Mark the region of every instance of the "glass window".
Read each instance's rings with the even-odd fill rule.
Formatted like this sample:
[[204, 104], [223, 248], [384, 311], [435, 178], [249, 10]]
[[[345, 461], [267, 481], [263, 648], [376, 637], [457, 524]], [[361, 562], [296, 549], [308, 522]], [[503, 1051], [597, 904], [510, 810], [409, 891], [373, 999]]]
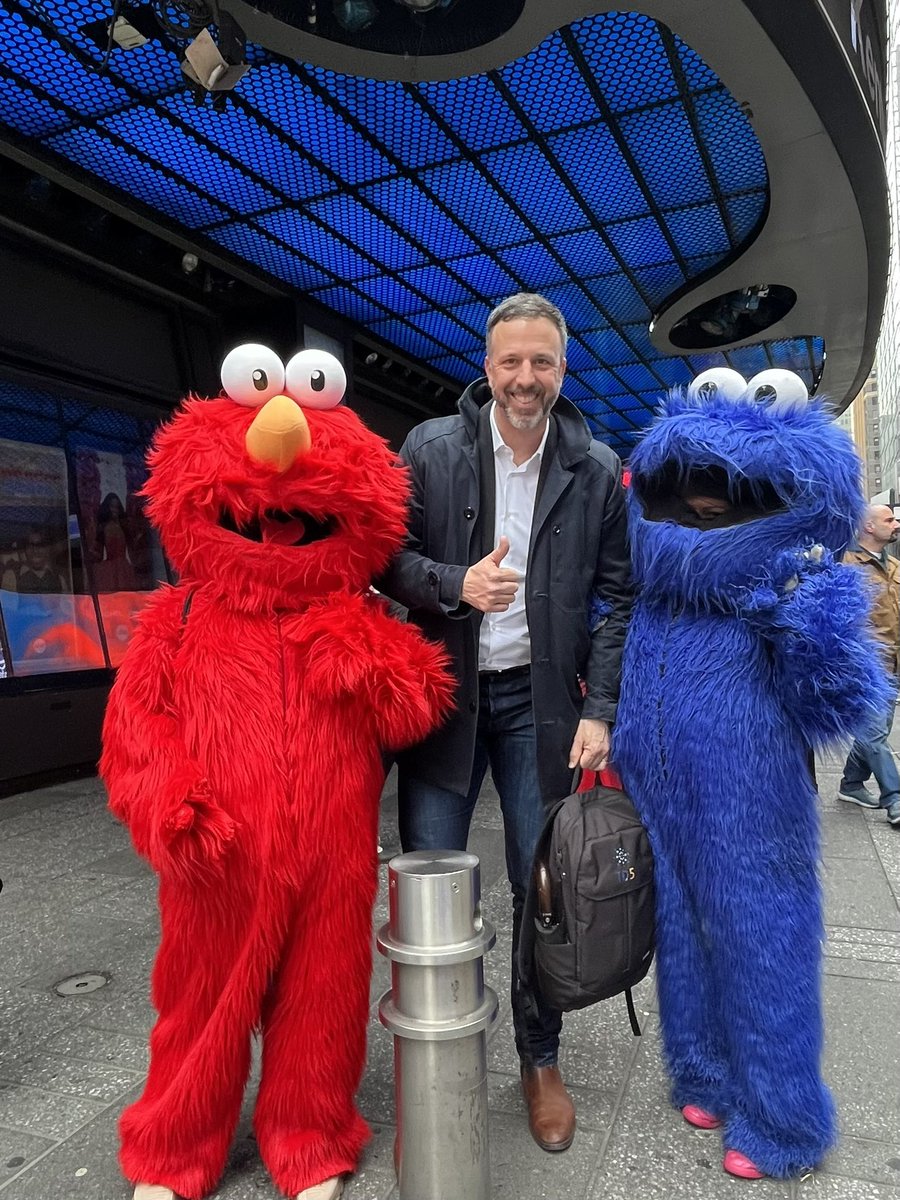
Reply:
[[143, 457], [156, 423], [99, 403], [93, 404], [0, 379], [0, 678], [119, 666], [139, 614], [159, 581], [167, 578], [166, 563], [139, 494], [147, 475]]

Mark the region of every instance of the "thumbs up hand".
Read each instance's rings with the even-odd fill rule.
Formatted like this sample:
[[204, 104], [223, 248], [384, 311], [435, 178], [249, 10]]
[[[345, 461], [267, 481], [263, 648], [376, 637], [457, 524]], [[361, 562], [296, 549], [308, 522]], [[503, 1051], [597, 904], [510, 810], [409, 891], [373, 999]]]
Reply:
[[484, 558], [469, 568], [464, 578], [460, 599], [482, 612], [499, 612], [506, 611], [514, 599], [520, 580], [518, 572], [500, 566], [509, 551], [510, 545], [508, 538], [503, 536], [494, 550]]

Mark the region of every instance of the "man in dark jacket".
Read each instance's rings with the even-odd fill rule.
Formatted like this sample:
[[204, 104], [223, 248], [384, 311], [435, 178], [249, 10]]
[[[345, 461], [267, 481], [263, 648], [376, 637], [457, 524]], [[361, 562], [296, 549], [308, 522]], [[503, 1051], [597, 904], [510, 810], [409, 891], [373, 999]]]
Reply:
[[447, 646], [459, 684], [455, 712], [438, 732], [400, 758], [399, 794], [401, 839], [404, 849], [464, 849], [476, 801], [488, 764], [502, 803], [508, 873], [513, 895], [512, 1012], [532, 1135], [545, 1150], [565, 1150], [574, 1138], [575, 1110], [556, 1067], [562, 1016], [518, 983], [516, 957], [522, 910], [535, 846], [549, 804], [571, 792], [576, 768], [600, 770], [607, 761], [618, 695], [621, 656], [631, 597], [620, 461], [608, 447], [593, 440], [581, 413], [559, 393], [564, 374], [567, 330], [560, 310], [539, 295], [521, 294], [504, 301], [488, 318], [486, 376], [465, 390], [455, 416], [428, 421], [411, 432], [400, 453], [412, 476], [409, 542], [378, 586], [410, 609], [409, 620]]

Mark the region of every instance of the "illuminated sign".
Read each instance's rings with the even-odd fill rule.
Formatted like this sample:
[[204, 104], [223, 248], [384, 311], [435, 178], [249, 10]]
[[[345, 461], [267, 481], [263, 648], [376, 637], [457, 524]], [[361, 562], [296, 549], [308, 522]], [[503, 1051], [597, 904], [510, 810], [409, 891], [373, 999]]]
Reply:
[[879, 135], [883, 148], [886, 138], [886, 68], [885, 31], [886, 22], [883, 0], [818, 0], [820, 6], [828, 15], [831, 24], [846, 52]]

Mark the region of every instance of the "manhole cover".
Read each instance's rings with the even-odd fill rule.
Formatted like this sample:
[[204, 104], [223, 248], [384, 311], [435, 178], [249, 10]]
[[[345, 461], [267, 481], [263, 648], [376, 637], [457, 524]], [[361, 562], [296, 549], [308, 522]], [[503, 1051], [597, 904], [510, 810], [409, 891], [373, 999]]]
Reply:
[[91, 993], [107, 985], [109, 981], [107, 976], [97, 973], [88, 972], [71, 976], [57, 983], [54, 988], [55, 992], [62, 996], [70, 996]]

